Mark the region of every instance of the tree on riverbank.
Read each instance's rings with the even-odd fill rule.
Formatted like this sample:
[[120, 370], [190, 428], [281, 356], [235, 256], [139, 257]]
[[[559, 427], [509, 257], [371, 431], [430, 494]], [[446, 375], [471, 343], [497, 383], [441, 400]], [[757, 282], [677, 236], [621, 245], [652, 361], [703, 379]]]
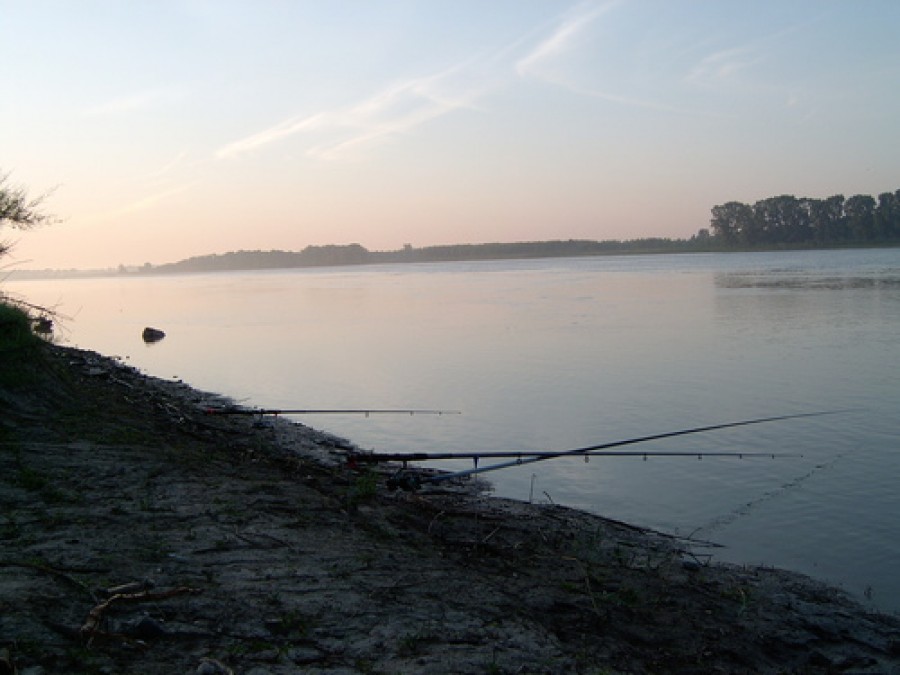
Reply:
[[[9, 226], [19, 229], [27, 229], [51, 222], [55, 219], [41, 208], [48, 194], [41, 195], [35, 198], [30, 197], [25, 187], [10, 185], [8, 173], [0, 173], [0, 227]], [[8, 252], [11, 247], [10, 243], [6, 241], [0, 241], [0, 256]]]
[[[26, 302], [10, 299], [0, 292], [0, 353], [35, 344], [36, 338], [34, 332], [47, 333], [51, 330], [53, 311], [32, 305]], [[0, 227], [9, 226], [18, 229], [27, 229], [51, 222], [55, 219], [42, 209], [47, 194], [34, 198], [29, 197], [26, 188], [10, 185], [8, 173], [0, 173]], [[10, 242], [0, 240], [0, 256], [8, 253], [12, 245]]]
[[843, 194], [821, 199], [783, 195], [761, 200], [752, 205], [734, 201], [712, 207], [711, 229], [716, 240], [727, 248], [739, 248], [773, 246], [815, 247], [849, 245], [880, 245], [900, 242], [900, 190], [880, 194], [877, 199], [867, 195], [855, 195], [845, 199]]

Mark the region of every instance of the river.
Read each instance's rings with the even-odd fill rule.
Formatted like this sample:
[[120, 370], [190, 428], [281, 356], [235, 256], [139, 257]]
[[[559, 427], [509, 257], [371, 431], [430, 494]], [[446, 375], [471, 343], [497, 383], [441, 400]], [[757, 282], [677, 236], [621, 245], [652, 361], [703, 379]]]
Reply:
[[[735, 428], [641, 444], [649, 452], [777, 452], [778, 458], [626, 458], [558, 459], [488, 474], [498, 495], [571, 505], [644, 526], [721, 544], [706, 550], [715, 560], [785, 567], [837, 584], [873, 608], [900, 612], [900, 420], [900, 249], [738, 254], [696, 254], [401, 265], [149, 277], [125, 276], [92, 279], [5, 281], [5, 291], [60, 311], [58, 341], [116, 356], [152, 375], [181, 379], [198, 388], [223, 393], [252, 406], [304, 408], [439, 408], [463, 411], [459, 416], [305, 416], [298, 421], [345, 436], [363, 448], [392, 452], [553, 451], [750, 418], [830, 410], [849, 412]], [[161, 327], [168, 337], [149, 347], [140, 340], [144, 326]], [[466, 461], [436, 463], [443, 468], [468, 468]]]

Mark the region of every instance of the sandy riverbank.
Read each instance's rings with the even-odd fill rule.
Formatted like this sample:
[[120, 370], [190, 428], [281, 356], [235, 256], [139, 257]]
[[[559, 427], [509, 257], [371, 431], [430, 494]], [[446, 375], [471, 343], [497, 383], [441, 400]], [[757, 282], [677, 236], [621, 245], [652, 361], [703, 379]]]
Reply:
[[181, 384], [153, 379], [95, 353], [50, 346], [32, 368], [0, 363], [7, 372], [0, 386], [0, 673], [385, 673], [900, 672], [900, 618], [871, 613], [841, 593], [798, 575], [777, 570], [707, 565], [678, 540], [569, 509], [489, 498], [463, 487], [408, 494], [386, 491], [383, 474], [350, 472], [341, 461], [347, 442], [290, 422], [258, 427], [250, 417], [209, 417], [201, 411], [214, 397]]

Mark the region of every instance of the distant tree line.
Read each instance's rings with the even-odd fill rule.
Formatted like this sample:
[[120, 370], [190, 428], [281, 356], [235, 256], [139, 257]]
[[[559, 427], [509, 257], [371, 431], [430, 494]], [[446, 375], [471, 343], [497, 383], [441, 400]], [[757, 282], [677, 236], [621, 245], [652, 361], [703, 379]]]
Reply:
[[[359, 244], [308, 246], [301, 251], [241, 251], [194, 257], [174, 263], [152, 266], [148, 263], [133, 271], [143, 274], [183, 273], [399, 263], [493, 260], [606, 255], [720, 251], [767, 248], [810, 248], [855, 245], [871, 246], [900, 244], [900, 189], [893, 193], [883, 193], [876, 199], [862, 194], [845, 199], [841, 194], [823, 199], [797, 197], [786, 195], [764, 199], [750, 205], [734, 201], [712, 208], [711, 227], [700, 229], [696, 235], [686, 239], [652, 238], [598, 241], [578, 239], [543, 241], [447, 245], [416, 248], [408, 244], [396, 251], [370, 251]], [[120, 273], [132, 272], [120, 265]]]
[[[178, 262], [153, 266], [147, 264], [133, 271], [143, 274], [158, 274], [206, 272], [373, 264], [520, 259], [555, 257], [570, 257], [611, 254], [681, 252], [698, 250], [698, 237], [687, 240], [677, 240], [661, 238], [648, 238], [625, 241], [566, 240], [508, 243], [464, 244], [416, 248], [409, 245], [395, 251], [370, 251], [358, 244], [317, 246], [309, 246], [299, 252], [278, 250], [264, 251], [241, 251], [192, 257]], [[130, 272], [123, 266], [119, 266], [119, 273]]]
[[369, 263], [370, 252], [359, 244], [342, 245], [309, 246], [299, 252], [278, 250], [262, 251], [240, 251], [192, 257], [178, 262], [154, 266], [146, 265], [138, 270], [141, 273], [166, 273], [226, 271], [350, 265]]
[[725, 248], [748, 248], [774, 246], [815, 247], [849, 245], [880, 245], [900, 242], [900, 190], [880, 194], [877, 199], [867, 195], [855, 195], [845, 199], [842, 194], [822, 199], [797, 197], [786, 195], [764, 199], [750, 205], [734, 201], [712, 207], [711, 227], [713, 238]]
[[591, 256], [618, 253], [642, 253], [675, 252], [681, 250], [691, 250], [688, 241], [659, 238], [643, 238], [625, 241], [611, 240], [600, 241], [586, 240], [560, 240], [502, 243], [466, 244], [435, 246], [417, 248], [407, 245], [402, 250], [370, 253], [370, 262], [401, 262], [473, 261], [480, 260]]

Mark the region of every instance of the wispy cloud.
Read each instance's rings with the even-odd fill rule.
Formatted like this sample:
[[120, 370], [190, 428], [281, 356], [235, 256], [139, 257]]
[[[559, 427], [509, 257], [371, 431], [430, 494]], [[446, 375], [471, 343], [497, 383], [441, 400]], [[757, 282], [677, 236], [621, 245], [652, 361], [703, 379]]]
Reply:
[[[630, 59], [622, 55], [625, 48], [613, 39], [615, 25], [604, 25], [601, 31], [596, 24], [599, 18], [623, 6], [622, 0], [612, 0], [601, 4], [586, 2], [578, 5], [559, 19], [554, 30], [515, 63], [515, 71], [522, 78], [528, 77], [559, 87], [577, 95], [605, 101], [622, 106], [686, 115], [705, 114], [686, 106], [670, 103], [658, 87], [650, 87], [646, 85], [647, 73], [665, 69], [652, 62], [648, 65], [646, 53], [635, 52]], [[627, 21], [628, 16], [615, 16], [617, 21]], [[665, 45], [653, 45], [658, 50]], [[633, 63], [642, 63], [642, 69]], [[656, 83], [665, 81], [657, 78]]]
[[564, 85], [569, 91], [589, 97], [614, 103], [619, 105], [684, 115], [709, 115], [698, 110], [665, 103], [648, 98], [641, 98], [632, 96], [620, 95], [578, 86], [568, 83]]
[[141, 197], [113, 210], [92, 215], [87, 218], [88, 220], [109, 221], [150, 209], [158, 204], [178, 195], [188, 191], [196, 185], [197, 181], [193, 181], [188, 183], [176, 186]]
[[760, 62], [760, 57], [746, 48], [734, 48], [715, 52], [704, 57], [691, 69], [686, 78], [688, 82], [699, 84], [708, 84], [719, 83], [731, 79], [738, 73]]
[[312, 114], [292, 117], [222, 146], [214, 154], [218, 160], [234, 158], [292, 137], [307, 136], [305, 155], [324, 160], [343, 160], [357, 158], [367, 149], [408, 133], [433, 120], [463, 109], [477, 109], [478, 103], [490, 92], [518, 77], [529, 75], [549, 79], [542, 71], [543, 66], [574, 46], [586, 28], [600, 16], [619, 4], [621, 0], [600, 3], [590, 2], [579, 4], [556, 21], [552, 28], [538, 28], [499, 49], [472, 57], [437, 72], [396, 82], [358, 102]]
[[307, 148], [307, 154], [320, 159], [336, 160], [351, 157], [354, 151], [407, 132], [431, 120], [462, 108], [472, 108], [481, 90], [478, 76], [470, 72], [471, 64], [462, 64], [428, 76], [406, 80], [392, 85], [357, 103], [307, 116], [290, 118], [273, 126], [223, 146], [214, 155], [220, 159], [232, 158], [298, 134], [314, 134], [313, 141]]
[[321, 126], [326, 123], [326, 116], [320, 113], [312, 116], [299, 118], [297, 117], [291, 118], [259, 132], [225, 145], [216, 152], [216, 158], [223, 159], [237, 156], [306, 130], [311, 130]]
[[188, 191], [194, 185], [192, 183], [187, 184], [171, 188], [142, 198], [122, 208], [119, 213], [132, 213], [148, 209], [165, 200]]
[[177, 169], [183, 162], [188, 155], [187, 151], [181, 151], [178, 155], [161, 167], [149, 173], [146, 177], [149, 180], [158, 180], [166, 176]]
[[615, 7], [620, 2], [614, 1], [600, 5], [588, 4], [580, 5], [572, 12], [566, 16], [551, 35], [539, 43], [530, 53], [518, 60], [516, 64], [516, 71], [521, 76], [538, 74], [541, 66], [569, 50], [574, 44], [583, 32], [585, 28], [603, 14]]

